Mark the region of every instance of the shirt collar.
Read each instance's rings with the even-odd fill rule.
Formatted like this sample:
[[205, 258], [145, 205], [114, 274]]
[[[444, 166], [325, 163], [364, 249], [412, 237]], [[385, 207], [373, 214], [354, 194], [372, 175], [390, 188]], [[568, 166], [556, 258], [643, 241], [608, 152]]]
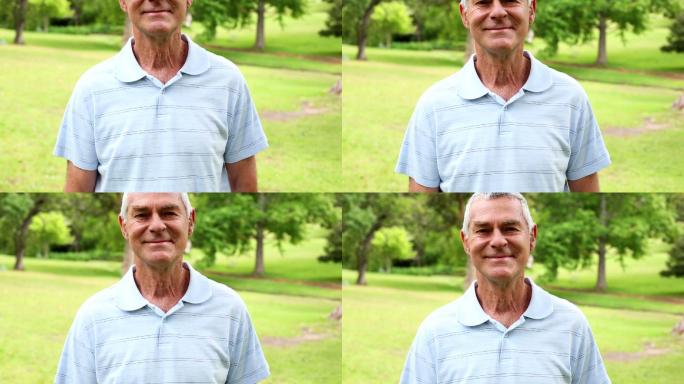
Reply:
[[[463, 304], [458, 315], [458, 321], [465, 326], [476, 326], [487, 322], [490, 318], [482, 308], [477, 298], [475, 290], [477, 283], [475, 280], [461, 298]], [[536, 319], [542, 319], [550, 315], [553, 311], [553, 305], [551, 295], [539, 287], [529, 278], [524, 279], [532, 288], [532, 294], [530, 302], [527, 309], [523, 314], [524, 317]]]
[[[486, 95], [491, 91], [483, 84], [479, 77], [475, 68], [476, 55], [473, 54], [465, 65], [461, 71], [462, 86], [458, 88], [458, 92], [459, 96], [465, 99], [472, 100], [479, 98]], [[524, 51], [524, 55], [530, 59], [531, 63], [530, 73], [526, 82], [523, 86], [523, 89], [532, 92], [542, 92], [548, 89], [552, 84], [552, 77], [549, 67], [538, 61], [529, 51]]]
[[[132, 46], [134, 40], [132, 36], [116, 57], [117, 63], [115, 71], [115, 76], [119, 81], [126, 82], [134, 82], [148, 75], [141, 67], [134, 55]], [[191, 75], [198, 75], [208, 70], [210, 65], [208, 52], [192, 41], [189, 36], [182, 34], [180, 37], [188, 43], [188, 54], [185, 62], [179, 72]]]
[[[116, 291], [116, 304], [119, 309], [126, 311], [134, 311], [147, 305], [148, 301], [144, 298], [138, 289], [134, 279], [135, 265], [132, 265], [126, 274], [118, 284]], [[201, 303], [207, 300], [212, 296], [212, 292], [209, 279], [198, 272], [188, 263], [184, 261], [183, 266], [189, 270], [190, 274], [190, 279], [187, 291], [181, 300], [188, 303], [197, 304]]]

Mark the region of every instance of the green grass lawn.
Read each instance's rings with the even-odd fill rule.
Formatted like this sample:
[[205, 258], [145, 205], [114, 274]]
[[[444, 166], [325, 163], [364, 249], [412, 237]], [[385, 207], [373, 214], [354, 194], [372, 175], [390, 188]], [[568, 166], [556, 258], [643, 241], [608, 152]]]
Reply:
[[[603, 69], [592, 66], [596, 53], [596, 42], [575, 46], [561, 45], [558, 56], [541, 60], [578, 79], [587, 92], [614, 163], [600, 174], [602, 191], [684, 191], [684, 163], [678, 155], [680, 143], [684, 142], [684, 119], [682, 114], [671, 110], [670, 105], [684, 90], [684, 54], [663, 54], [659, 49], [667, 35], [666, 23], [654, 17], [653, 27], [641, 35], [626, 34], [626, 46], [614, 31], [609, 35], [608, 45], [609, 65]], [[343, 50], [344, 95], [342, 125], [343, 181], [344, 191], [406, 191], [407, 177], [393, 173], [405, 130], [417, 100], [430, 85], [458, 71], [463, 64], [463, 53], [458, 51], [417, 51], [368, 48], [368, 62], [353, 61], [357, 47], [344, 45]], [[528, 47], [533, 53], [541, 50], [545, 45], [538, 41]]]
[[[341, 373], [341, 329], [339, 322], [327, 318], [340, 302], [340, 264], [320, 264], [314, 258], [321, 254], [324, 243], [320, 230], [313, 228], [311, 239], [297, 246], [285, 245], [282, 257], [269, 241], [266, 248], [266, 276], [261, 279], [250, 279], [252, 259], [246, 256], [219, 257], [215, 266], [204, 271], [208, 276], [237, 290], [246, 302], [265, 351], [273, 375], [265, 383], [338, 383]], [[80, 262], [26, 258], [26, 272], [11, 271], [14, 260], [11, 256], [0, 255], [0, 383], [44, 383], [52, 381], [66, 334], [78, 308], [86, 298], [120, 279], [120, 263], [98, 261]], [[189, 259], [202, 256], [195, 253]]]
[[[604, 294], [583, 291], [593, 286], [594, 270], [562, 271], [555, 282], [542, 285], [553, 293], [576, 303], [588, 318], [612, 382], [623, 384], [665, 383], [678, 381], [681, 362], [684, 357], [684, 344], [681, 339], [670, 334], [671, 327], [684, 315], [684, 279], [665, 279], [656, 274], [664, 268], [665, 245], [654, 243], [649, 255], [639, 260], [627, 260], [624, 271], [613, 257], [608, 262], [608, 292]], [[406, 355], [419, 324], [429, 313], [462, 295], [462, 277], [442, 276], [409, 276], [369, 273], [367, 287], [353, 285], [357, 273], [346, 269], [343, 273], [343, 298], [345, 309], [342, 349], [344, 358], [342, 369], [343, 383], [395, 383], [399, 379]], [[670, 298], [673, 302], [660, 302], [663, 296]], [[534, 276], [540, 273], [536, 268], [529, 275]]]
[[[323, 5], [312, 1], [312, 13], [295, 20], [286, 18], [283, 30], [271, 14], [267, 20], [267, 49], [263, 54], [246, 49], [253, 41], [253, 27], [232, 31], [220, 30], [216, 40], [207, 43], [209, 49], [234, 61], [245, 75], [271, 147], [258, 155], [259, 188], [264, 191], [287, 191], [326, 192], [339, 190], [341, 154], [340, 150], [341, 134], [340, 97], [327, 93], [340, 77], [341, 67], [339, 63], [340, 40], [317, 36], [317, 31], [323, 27], [325, 16]], [[66, 167], [64, 159], [53, 157], [52, 152], [64, 110], [77, 79], [90, 67], [116, 54], [120, 46], [120, 37], [108, 35], [75, 35], [26, 32], [26, 46], [0, 45], [0, 98], [4, 101], [0, 106], [0, 145], [4, 149], [0, 157], [0, 168], [4, 169], [0, 184], [1, 191], [62, 191]], [[10, 43], [15, 33], [7, 29], [0, 29], [0, 39]], [[195, 35], [202, 27], [196, 24], [188, 33]]]

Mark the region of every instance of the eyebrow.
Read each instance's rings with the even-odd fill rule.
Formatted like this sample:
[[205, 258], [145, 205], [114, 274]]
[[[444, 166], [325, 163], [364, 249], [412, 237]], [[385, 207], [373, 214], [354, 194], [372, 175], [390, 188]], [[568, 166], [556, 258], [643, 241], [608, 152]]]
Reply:
[[[518, 220], [506, 220], [501, 223], [502, 226], [511, 225], [522, 225], [522, 221]], [[473, 222], [472, 226], [475, 227], [487, 227], [492, 225], [488, 222]]]
[[[180, 210], [180, 206], [177, 204], [168, 204], [161, 206], [159, 210]], [[131, 206], [130, 209], [132, 212], [136, 212], [147, 211], [150, 209], [148, 206], [144, 206], [140, 205], [138, 206]]]

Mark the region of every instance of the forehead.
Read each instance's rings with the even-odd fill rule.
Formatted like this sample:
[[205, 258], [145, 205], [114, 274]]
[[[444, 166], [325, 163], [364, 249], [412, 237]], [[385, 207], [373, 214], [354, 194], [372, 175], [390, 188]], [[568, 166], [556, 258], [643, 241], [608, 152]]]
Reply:
[[129, 209], [150, 209], [173, 206], [182, 207], [183, 205], [179, 194], [171, 193], [131, 193], [127, 195]]
[[487, 223], [492, 224], [498, 222], [504, 222], [516, 221], [525, 222], [523, 215], [521, 202], [514, 198], [504, 197], [488, 200], [483, 199], [474, 201], [471, 206], [470, 213], [470, 217], [471, 223]]

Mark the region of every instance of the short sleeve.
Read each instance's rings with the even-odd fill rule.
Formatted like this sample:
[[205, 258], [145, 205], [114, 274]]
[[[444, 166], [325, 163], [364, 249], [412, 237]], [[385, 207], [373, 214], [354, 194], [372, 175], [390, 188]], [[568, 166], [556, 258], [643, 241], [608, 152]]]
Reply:
[[601, 133], [589, 102], [585, 94], [584, 103], [581, 109], [577, 125], [573, 130], [575, 135], [571, 137], [571, 153], [566, 175], [568, 180], [576, 180], [595, 173], [611, 164], [610, 158]]
[[71, 383], [86, 384], [93, 384], [97, 383], [96, 372], [96, 364], [94, 354], [94, 348], [88, 326], [83, 314], [80, 310], [69, 331], [60, 359], [55, 379], [55, 384], [67, 384]]
[[229, 116], [228, 137], [224, 157], [225, 163], [234, 163], [252, 156], [268, 147], [268, 142], [262, 127], [254, 104], [244, 78], [240, 74], [239, 90], [239, 94], [234, 105], [229, 108]]
[[99, 164], [96, 152], [94, 136], [94, 122], [91, 97], [87, 89], [86, 83], [82, 78], [77, 84], [66, 108], [63, 118], [53, 154], [56, 156], [62, 157], [70, 161], [79, 168], [86, 170], [96, 170]]
[[600, 354], [589, 325], [586, 322], [582, 334], [582, 338], [577, 353], [573, 362], [572, 375], [572, 384], [610, 384], [611, 382], [608, 376]]
[[435, 120], [434, 113], [423, 96], [416, 107], [407, 128], [396, 167], [394, 172], [404, 174], [412, 178], [422, 186], [434, 188], [440, 186], [440, 178], [437, 165], [436, 146]]
[[408, 353], [400, 381], [400, 384], [420, 384], [437, 383], [437, 361], [434, 350], [435, 348], [435, 340], [424, 323], [419, 329], [410, 349]]
[[268, 364], [264, 356], [260, 343], [244, 303], [242, 303], [237, 327], [230, 330], [231, 337], [229, 342], [230, 360], [230, 365], [226, 384], [254, 384], [270, 376]]

